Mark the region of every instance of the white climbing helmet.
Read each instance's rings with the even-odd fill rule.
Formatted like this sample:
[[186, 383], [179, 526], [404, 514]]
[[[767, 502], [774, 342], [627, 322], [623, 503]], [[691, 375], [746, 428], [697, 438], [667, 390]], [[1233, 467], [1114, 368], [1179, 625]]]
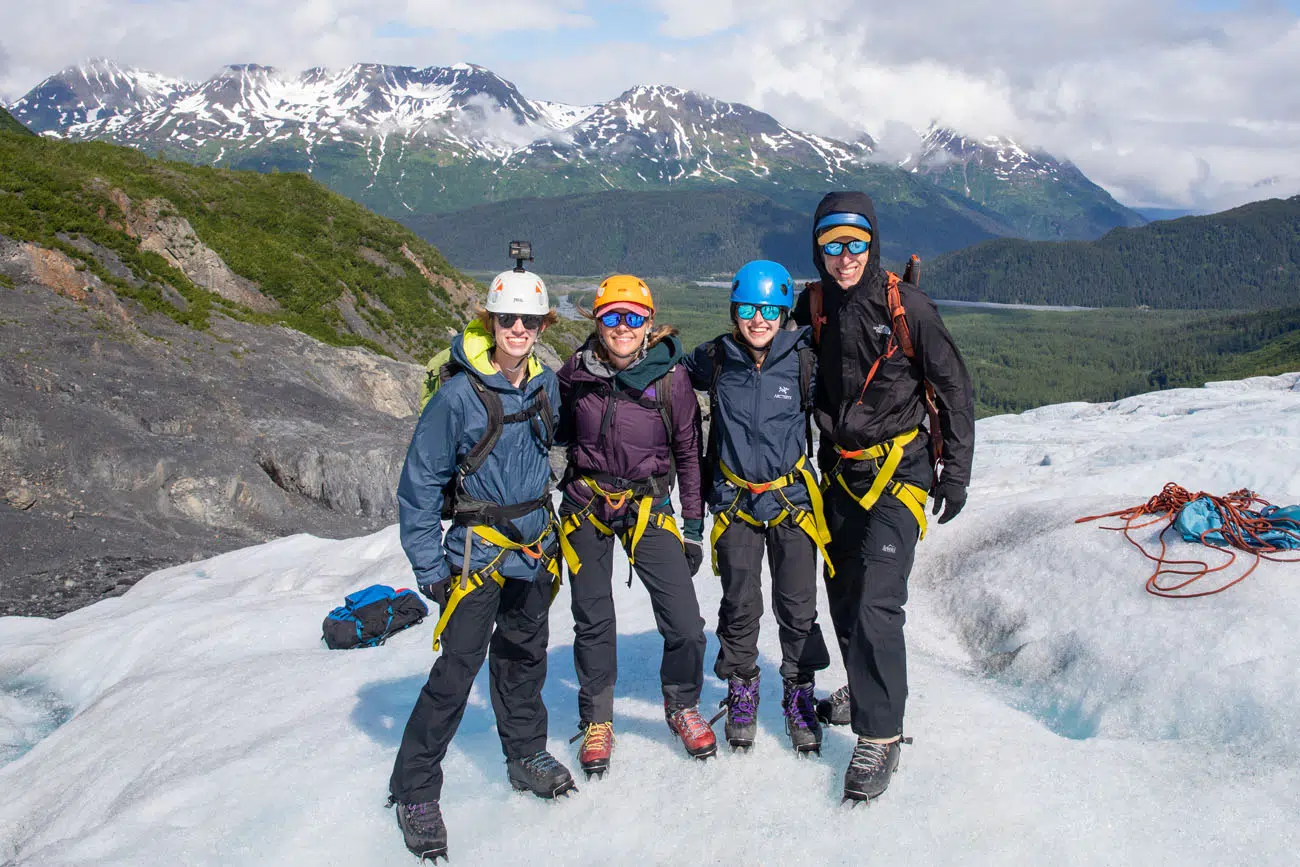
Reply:
[[511, 270], [498, 274], [491, 283], [486, 302], [486, 310], [491, 313], [508, 313], [546, 315], [550, 310], [547, 289], [541, 278], [531, 272]]

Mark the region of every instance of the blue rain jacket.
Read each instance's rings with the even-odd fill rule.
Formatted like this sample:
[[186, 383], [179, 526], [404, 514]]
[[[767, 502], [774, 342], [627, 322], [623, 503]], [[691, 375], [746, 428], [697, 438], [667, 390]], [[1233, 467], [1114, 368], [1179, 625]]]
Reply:
[[[761, 368], [757, 367], [748, 350], [729, 335], [722, 336], [721, 372], [716, 385], [716, 404], [712, 409], [711, 425], [716, 428], [717, 455], [733, 473], [750, 482], [761, 483], [777, 479], [792, 470], [805, 448], [805, 420], [800, 401], [798, 350], [811, 345], [811, 328], [804, 327], [794, 331], [777, 331]], [[790, 486], [756, 495], [743, 489], [738, 508], [760, 521], [772, 521], [785, 509], [782, 494], [794, 505], [806, 509], [810, 504], [805, 483], [801, 479]], [[713, 365], [707, 344], [701, 344], [683, 361], [695, 388], [706, 392], [713, 378]], [[729, 507], [738, 493], [716, 469], [708, 496], [710, 510], [717, 514]], [[809, 457], [805, 465], [812, 469], [813, 461]]]
[[[483, 437], [487, 422], [486, 410], [466, 377], [475, 376], [500, 396], [505, 416], [531, 406], [539, 390], [546, 390], [558, 428], [559, 392], [555, 373], [532, 357], [528, 362], [528, 377], [518, 390], [490, 365], [491, 335], [476, 319], [453, 342], [447, 355], [465, 368], [439, 388], [425, 406], [409, 447], [398, 490], [401, 542], [420, 584], [432, 584], [460, 571], [467, 527], [452, 525], [445, 537], [440, 517], [444, 487], [468, 452]], [[505, 423], [498, 442], [479, 469], [464, 480], [463, 492], [474, 499], [509, 505], [539, 498], [547, 491], [551, 477], [547, 448], [535, 423]], [[537, 579], [541, 563], [519, 551], [506, 551], [496, 567], [504, 577], [531, 581]], [[532, 542], [545, 529], [551, 516], [546, 509], [538, 509], [513, 522], [524, 542]], [[491, 562], [502, 551], [476, 535], [473, 539], [471, 570], [476, 570]]]

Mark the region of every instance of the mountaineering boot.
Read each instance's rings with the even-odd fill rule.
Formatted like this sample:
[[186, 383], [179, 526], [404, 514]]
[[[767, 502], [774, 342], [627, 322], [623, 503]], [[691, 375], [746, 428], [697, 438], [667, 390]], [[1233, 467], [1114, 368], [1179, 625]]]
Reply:
[[665, 702], [665, 714], [667, 723], [671, 731], [680, 738], [688, 755], [703, 760], [716, 755], [716, 739], [713, 731], [700, 714], [697, 707], [688, 707], [672, 708]]
[[899, 763], [901, 744], [899, 740], [884, 744], [875, 743], [859, 736], [845, 774], [843, 794], [844, 801], [869, 801], [879, 796], [886, 790]]
[[612, 722], [592, 723], [584, 722], [580, 724], [582, 742], [578, 754], [578, 759], [589, 780], [593, 775], [602, 777], [609, 767], [614, 741]]
[[760, 675], [756, 672], [750, 679], [733, 676], [728, 680], [728, 695], [720, 704], [726, 711], [725, 736], [732, 749], [747, 749], [752, 747], [757, 731], [756, 715], [759, 702], [759, 687]]
[[390, 806], [395, 805], [397, 821], [404, 837], [405, 844], [409, 850], [423, 861], [428, 860], [437, 863], [439, 858], [450, 861], [447, 855], [447, 833], [438, 801], [408, 804], [390, 800]]
[[849, 687], [845, 685], [836, 690], [826, 698], [816, 702], [816, 716], [825, 725], [848, 725], [851, 721]]
[[538, 797], [550, 799], [577, 789], [568, 769], [544, 749], [528, 757], [511, 759], [507, 761], [508, 778], [513, 788], [519, 791], [530, 791]]
[[800, 683], [787, 679], [783, 683], [783, 708], [787, 733], [791, 739], [792, 746], [797, 753], [820, 752], [822, 736], [821, 727], [817, 718], [814, 706], [814, 686], [813, 682]]

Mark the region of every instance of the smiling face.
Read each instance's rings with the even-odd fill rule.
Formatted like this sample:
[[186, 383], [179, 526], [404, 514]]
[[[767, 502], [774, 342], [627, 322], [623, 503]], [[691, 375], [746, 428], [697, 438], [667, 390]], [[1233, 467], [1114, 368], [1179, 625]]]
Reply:
[[750, 319], [742, 319], [737, 315], [735, 320], [738, 328], [744, 340], [755, 349], [762, 349], [768, 346], [774, 338], [780, 324], [780, 320], [770, 321], [764, 318], [761, 312], [756, 311], [754, 316]]
[[870, 252], [870, 248], [859, 254], [850, 253], [847, 244], [855, 238], [847, 234], [829, 240], [841, 242], [845, 245], [841, 254], [837, 256], [822, 254], [828, 272], [841, 288], [848, 289], [856, 285], [863, 275]]
[[597, 318], [596, 327], [599, 338], [609, 356], [610, 365], [616, 369], [625, 369], [637, 355], [645, 344], [646, 336], [653, 325], [653, 319], [647, 318], [640, 327], [634, 328], [627, 324], [626, 317], [620, 317], [618, 324], [611, 328]]
[[491, 314], [494, 343], [498, 352], [516, 361], [525, 358], [531, 353], [540, 334], [545, 329], [544, 325], [531, 329], [526, 327], [523, 317], [513, 314]]

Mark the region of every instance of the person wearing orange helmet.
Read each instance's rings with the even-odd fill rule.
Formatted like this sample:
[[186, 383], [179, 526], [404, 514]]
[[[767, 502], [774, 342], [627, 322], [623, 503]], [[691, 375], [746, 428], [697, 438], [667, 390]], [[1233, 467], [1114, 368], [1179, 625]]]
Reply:
[[[582, 745], [578, 757], [589, 778], [608, 769], [613, 745], [613, 706], [617, 668], [615, 611], [612, 590], [614, 537], [620, 538], [632, 567], [646, 588], [664, 644], [660, 675], [667, 724], [691, 756], [702, 759], [716, 754], [716, 739], [697, 709], [703, 681], [704, 625], [692, 580], [702, 561], [703, 504], [700, 465], [700, 413], [688, 373], [679, 364], [685, 353], [674, 328], [654, 326], [655, 302], [646, 283], [633, 275], [613, 275], [600, 283], [591, 314], [596, 328], [583, 346], [563, 365], [558, 375], [562, 402], [560, 440], [568, 445], [568, 468], [562, 483], [562, 547], [569, 570]], [[683, 520], [679, 527], [670, 499], [675, 474], [679, 489]]]

